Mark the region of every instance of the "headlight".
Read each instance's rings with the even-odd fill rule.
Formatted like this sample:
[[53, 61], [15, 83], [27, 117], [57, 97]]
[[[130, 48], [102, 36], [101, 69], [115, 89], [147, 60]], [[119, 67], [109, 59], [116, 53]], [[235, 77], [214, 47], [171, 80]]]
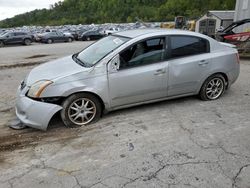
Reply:
[[30, 97], [35, 98], [39, 98], [41, 94], [47, 86], [53, 83], [52, 81], [46, 80], [40, 80], [42, 81], [35, 82], [30, 88], [27, 95]]

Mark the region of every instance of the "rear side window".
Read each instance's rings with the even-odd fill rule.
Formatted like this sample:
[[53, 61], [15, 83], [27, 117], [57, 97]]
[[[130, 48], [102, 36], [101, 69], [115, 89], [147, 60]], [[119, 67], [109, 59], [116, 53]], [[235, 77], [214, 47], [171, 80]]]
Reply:
[[17, 36], [21, 36], [26, 34], [25, 33], [19, 32], [14, 34]]
[[171, 56], [172, 58], [179, 57], [194, 55], [205, 53], [209, 52], [209, 42], [206, 40], [198, 37], [186, 36], [172, 36], [170, 37], [171, 49]]

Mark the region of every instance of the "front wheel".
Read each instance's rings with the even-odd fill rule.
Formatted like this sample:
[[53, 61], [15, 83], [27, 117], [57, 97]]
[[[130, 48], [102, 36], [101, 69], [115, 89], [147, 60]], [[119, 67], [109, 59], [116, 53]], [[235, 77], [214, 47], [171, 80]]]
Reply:
[[48, 39], [47, 42], [48, 44], [52, 44], [53, 42], [53, 40], [52, 39]]
[[92, 123], [100, 119], [101, 115], [101, 104], [99, 100], [93, 95], [84, 93], [79, 93], [81, 94], [74, 94], [67, 98], [63, 103], [63, 108], [61, 112], [61, 117], [64, 123], [67, 127], [78, 127]]
[[220, 74], [216, 74], [211, 76], [210, 76], [203, 84], [199, 94], [201, 99], [204, 100], [215, 100], [219, 98], [224, 93], [226, 86], [226, 82], [224, 77]]
[[24, 42], [25, 45], [30, 45], [32, 41], [29, 39], [25, 39]]
[[4, 47], [4, 42], [2, 41], [0, 41], [0, 47]]
[[74, 40], [72, 38], [68, 38], [68, 42], [72, 42]]

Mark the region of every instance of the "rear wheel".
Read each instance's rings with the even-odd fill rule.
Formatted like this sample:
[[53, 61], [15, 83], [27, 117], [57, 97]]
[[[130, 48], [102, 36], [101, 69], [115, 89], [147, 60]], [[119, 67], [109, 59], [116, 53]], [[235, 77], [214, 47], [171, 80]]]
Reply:
[[204, 100], [215, 100], [222, 96], [225, 90], [226, 84], [225, 78], [220, 74], [217, 74], [210, 76], [203, 84], [199, 94], [201, 99]]
[[68, 42], [72, 42], [74, 40], [72, 38], [68, 38]]
[[49, 44], [53, 43], [53, 40], [51, 39], [47, 39], [47, 43]]
[[25, 45], [30, 45], [31, 44], [31, 40], [29, 39], [25, 39], [24, 42]]
[[93, 95], [85, 93], [82, 93], [78, 94], [74, 94], [69, 97], [65, 100], [63, 104], [63, 108], [61, 112], [61, 117], [64, 123], [67, 127], [78, 127], [92, 123], [100, 119], [101, 115], [101, 104], [99, 100]]

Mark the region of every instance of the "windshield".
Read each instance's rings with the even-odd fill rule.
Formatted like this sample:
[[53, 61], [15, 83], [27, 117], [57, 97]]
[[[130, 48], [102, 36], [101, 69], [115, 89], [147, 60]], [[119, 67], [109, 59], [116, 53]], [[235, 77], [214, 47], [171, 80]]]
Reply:
[[114, 50], [129, 40], [129, 38], [127, 38], [119, 36], [108, 36], [98, 41], [92, 45], [88, 47], [81, 52], [80, 52], [76, 58], [80, 61], [86, 66], [92, 66], [98, 62], [107, 55]]
[[10, 33], [8, 32], [4, 32], [0, 34], [0, 36], [3, 36], [4, 37], [8, 35]]

